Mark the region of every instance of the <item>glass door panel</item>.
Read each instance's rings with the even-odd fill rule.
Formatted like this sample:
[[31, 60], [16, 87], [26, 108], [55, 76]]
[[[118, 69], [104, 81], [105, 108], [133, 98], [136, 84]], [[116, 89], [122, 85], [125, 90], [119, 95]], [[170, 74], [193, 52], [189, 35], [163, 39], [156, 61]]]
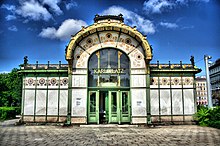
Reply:
[[95, 123], [99, 124], [99, 91], [91, 91], [89, 92], [88, 107], [88, 123]]
[[118, 123], [119, 121], [119, 115], [118, 117], [119, 113], [118, 115], [119, 111], [119, 103], [118, 92], [116, 91], [109, 91], [109, 123]]
[[121, 101], [121, 119], [120, 117], [121, 121], [122, 122], [130, 122], [130, 103], [129, 92], [127, 91], [122, 91], [121, 94], [121, 99], [120, 97]]

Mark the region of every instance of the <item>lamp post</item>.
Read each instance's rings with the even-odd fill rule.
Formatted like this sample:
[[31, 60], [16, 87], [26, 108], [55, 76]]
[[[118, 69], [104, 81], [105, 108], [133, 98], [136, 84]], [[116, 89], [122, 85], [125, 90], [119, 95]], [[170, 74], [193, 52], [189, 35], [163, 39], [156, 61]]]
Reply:
[[205, 55], [204, 54], [204, 59], [206, 71], [206, 78], [207, 90], [208, 104], [208, 108], [212, 108], [213, 107], [212, 102], [211, 92], [210, 81], [209, 68], [208, 64], [208, 60], [212, 58], [211, 56]]

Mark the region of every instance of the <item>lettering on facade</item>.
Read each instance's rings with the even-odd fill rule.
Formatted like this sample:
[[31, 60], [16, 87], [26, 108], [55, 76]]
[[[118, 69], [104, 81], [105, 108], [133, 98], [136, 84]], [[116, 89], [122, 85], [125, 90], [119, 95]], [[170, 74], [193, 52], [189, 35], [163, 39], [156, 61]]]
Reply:
[[94, 70], [94, 74], [125, 74], [125, 69], [119, 68], [111, 69], [113, 68], [108, 69], [110, 68], [106, 68], [104, 69], [92, 69]]
[[76, 106], [80, 106], [81, 104], [81, 98], [76, 98]]

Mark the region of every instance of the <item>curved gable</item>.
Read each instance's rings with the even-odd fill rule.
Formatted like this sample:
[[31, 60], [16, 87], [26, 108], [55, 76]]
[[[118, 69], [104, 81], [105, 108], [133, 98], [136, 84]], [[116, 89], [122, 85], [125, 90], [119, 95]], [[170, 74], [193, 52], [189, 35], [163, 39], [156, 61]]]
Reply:
[[[138, 31], [136, 29], [126, 25], [122, 22], [112, 21], [110, 19], [107, 21], [101, 22], [97, 22], [92, 25], [85, 28], [83, 27], [76, 35], [72, 37], [67, 48], [66, 53], [66, 60], [73, 60], [74, 58], [76, 48], [79, 48], [84, 51], [89, 55], [90, 54], [88, 50], [92, 48], [93, 47], [99, 48], [110, 47], [114, 47], [120, 49], [120, 46], [123, 46], [127, 48], [131, 48], [141, 50], [140, 48], [142, 48], [144, 58], [150, 61], [152, 58], [152, 51], [150, 46], [148, 42], [144, 36]], [[123, 37], [123, 36], [127, 36], [128, 37]], [[129, 50], [128, 52], [125, 53], [129, 53]]]

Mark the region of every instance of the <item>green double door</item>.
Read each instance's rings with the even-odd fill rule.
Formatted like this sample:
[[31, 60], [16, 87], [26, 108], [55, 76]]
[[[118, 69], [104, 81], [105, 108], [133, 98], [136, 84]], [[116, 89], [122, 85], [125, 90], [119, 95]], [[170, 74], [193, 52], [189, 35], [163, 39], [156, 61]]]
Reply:
[[89, 91], [88, 104], [88, 123], [106, 124], [109, 123], [119, 123], [117, 124], [126, 123], [130, 123], [130, 114], [131, 116], [130, 109], [130, 100], [129, 91]]

